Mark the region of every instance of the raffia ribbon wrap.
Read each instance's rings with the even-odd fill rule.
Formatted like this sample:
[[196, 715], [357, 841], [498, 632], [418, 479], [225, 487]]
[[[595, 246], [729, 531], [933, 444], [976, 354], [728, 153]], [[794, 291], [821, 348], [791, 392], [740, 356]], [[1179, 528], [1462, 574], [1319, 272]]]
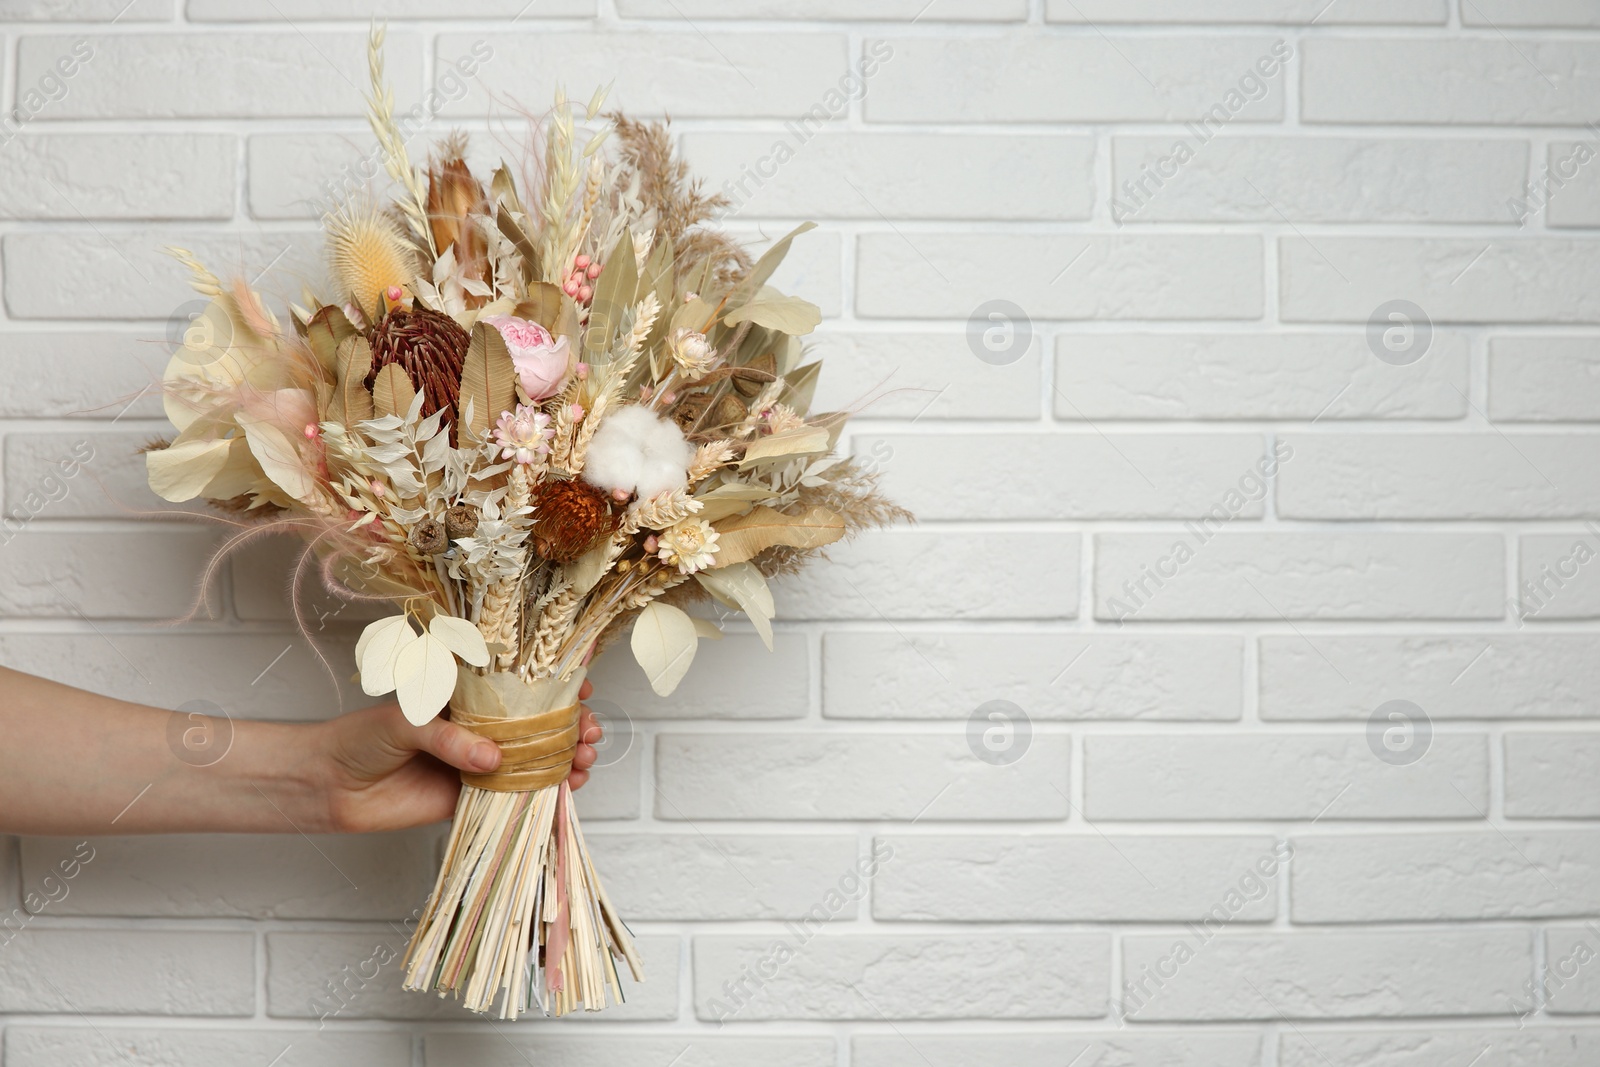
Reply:
[[477, 734], [494, 741], [501, 747], [502, 763], [496, 771], [489, 774], [461, 773], [461, 780], [467, 785], [498, 792], [528, 792], [560, 783], [568, 776], [579, 739], [578, 728], [580, 709], [575, 695], [583, 682], [582, 671], [573, 679], [525, 684], [514, 673], [493, 673], [481, 676], [462, 671], [450, 704], [452, 720]]

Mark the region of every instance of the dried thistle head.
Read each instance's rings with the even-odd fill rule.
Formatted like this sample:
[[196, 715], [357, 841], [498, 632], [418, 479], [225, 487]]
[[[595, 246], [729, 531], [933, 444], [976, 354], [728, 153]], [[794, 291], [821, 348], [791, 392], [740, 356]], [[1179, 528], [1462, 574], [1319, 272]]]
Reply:
[[531, 534], [535, 550], [542, 558], [558, 563], [571, 563], [616, 530], [620, 523], [620, 517], [605, 491], [580, 479], [544, 481], [533, 490], [532, 499], [534, 510]]
[[389, 288], [409, 285], [418, 272], [415, 250], [388, 216], [369, 207], [348, 205], [325, 219], [330, 269], [339, 292], [357, 306], [371, 322], [376, 322], [384, 308], [383, 295]]

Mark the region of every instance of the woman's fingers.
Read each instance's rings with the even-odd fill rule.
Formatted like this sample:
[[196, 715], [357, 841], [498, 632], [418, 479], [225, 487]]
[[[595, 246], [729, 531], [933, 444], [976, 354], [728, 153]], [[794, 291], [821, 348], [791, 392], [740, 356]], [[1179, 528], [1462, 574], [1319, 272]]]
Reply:
[[485, 773], [495, 770], [502, 760], [499, 748], [494, 742], [481, 737], [453, 722], [437, 718], [422, 727], [409, 727], [415, 732], [414, 747], [427, 752], [459, 770], [475, 773]]
[[[598, 754], [595, 746], [603, 736], [603, 729], [598, 723], [591, 709], [584, 705], [580, 711], [579, 728], [579, 743], [576, 747], [573, 762], [573, 768], [568, 780], [570, 788], [578, 789], [589, 779], [589, 770], [595, 762]], [[584, 686], [592, 691], [587, 681]]]

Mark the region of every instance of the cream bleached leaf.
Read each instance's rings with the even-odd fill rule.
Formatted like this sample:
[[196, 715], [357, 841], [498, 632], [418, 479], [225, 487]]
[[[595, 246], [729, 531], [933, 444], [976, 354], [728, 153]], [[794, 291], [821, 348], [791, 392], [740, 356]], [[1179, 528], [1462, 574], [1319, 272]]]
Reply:
[[454, 652], [431, 632], [420, 636], [402, 649], [395, 664], [397, 698], [407, 721], [416, 726], [422, 726], [437, 716], [450, 699], [457, 681], [458, 669]]
[[751, 301], [727, 313], [722, 320], [729, 326], [748, 322], [793, 336], [801, 336], [811, 333], [821, 321], [822, 316], [818, 306], [801, 298], [788, 296], [773, 288], [764, 286]]
[[631, 640], [631, 649], [655, 692], [661, 696], [667, 696], [675, 689], [691, 665], [698, 645], [698, 634], [693, 620], [680, 609], [658, 602], [652, 602], [643, 609], [635, 622]]
[[749, 617], [770, 652], [773, 648], [773, 636], [771, 621], [775, 613], [774, 598], [765, 578], [754, 564], [746, 561], [715, 569], [699, 571], [694, 576], [713, 597], [726, 606], [742, 611]]
[[397, 615], [375, 621], [366, 628], [358, 642], [356, 653], [363, 691], [369, 695], [381, 695], [394, 690], [397, 684], [396, 675], [399, 656], [419, 638], [405, 615]]
[[440, 613], [435, 615], [429, 623], [428, 631], [431, 636], [442, 643], [465, 662], [473, 666], [487, 666], [490, 658], [486, 642], [477, 627], [465, 620]]
[[827, 427], [804, 426], [795, 429], [769, 435], [758, 439], [748, 447], [740, 464], [741, 471], [761, 462], [800, 455], [809, 455], [825, 452], [831, 447], [830, 432]]
[[198, 496], [227, 463], [232, 441], [228, 439], [196, 440], [173, 443], [167, 448], [146, 452], [146, 465], [150, 486], [163, 499], [174, 502], [188, 501]]
[[841, 516], [824, 508], [814, 507], [801, 515], [784, 514], [766, 506], [758, 506], [746, 514], [716, 524], [719, 535], [719, 551], [713, 566], [718, 568], [749, 560], [767, 548], [780, 545], [804, 549], [818, 548], [837, 541], [844, 536], [845, 526]]
[[244, 431], [251, 451], [267, 477], [293, 499], [305, 503], [315, 497], [316, 483], [310, 470], [293, 441], [277, 426], [263, 419], [241, 412], [235, 418]]

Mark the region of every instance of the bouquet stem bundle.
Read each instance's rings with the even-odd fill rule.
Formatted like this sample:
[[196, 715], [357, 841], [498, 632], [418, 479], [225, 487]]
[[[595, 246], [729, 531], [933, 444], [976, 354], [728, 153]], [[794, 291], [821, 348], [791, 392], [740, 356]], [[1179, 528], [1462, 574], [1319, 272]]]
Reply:
[[514, 673], [462, 674], [451, 702], [453, 720], [501, 745], [503, 763], [495, 773], [463, 775], [463, 787], [440, 875], [407, 951], [405, 988], [460, 996], [470, 1010], [486, 1013], [503, 993], [499, 1017], [512, 1020], [537, 1002], [547, 1015], [561, 1015], [575, 1009], [600, 1010], [606, 1005], [607, 989], [617, 1001], [624, 999], [613, 957], [624, 958], [637, 981], [644, 977], [630, 935], [609, 901], [591, 863], [566, 780], [578, 739], [578, 706], [574, 698], [585, 674], [581, 667], [567, 680], [526, 683]]

